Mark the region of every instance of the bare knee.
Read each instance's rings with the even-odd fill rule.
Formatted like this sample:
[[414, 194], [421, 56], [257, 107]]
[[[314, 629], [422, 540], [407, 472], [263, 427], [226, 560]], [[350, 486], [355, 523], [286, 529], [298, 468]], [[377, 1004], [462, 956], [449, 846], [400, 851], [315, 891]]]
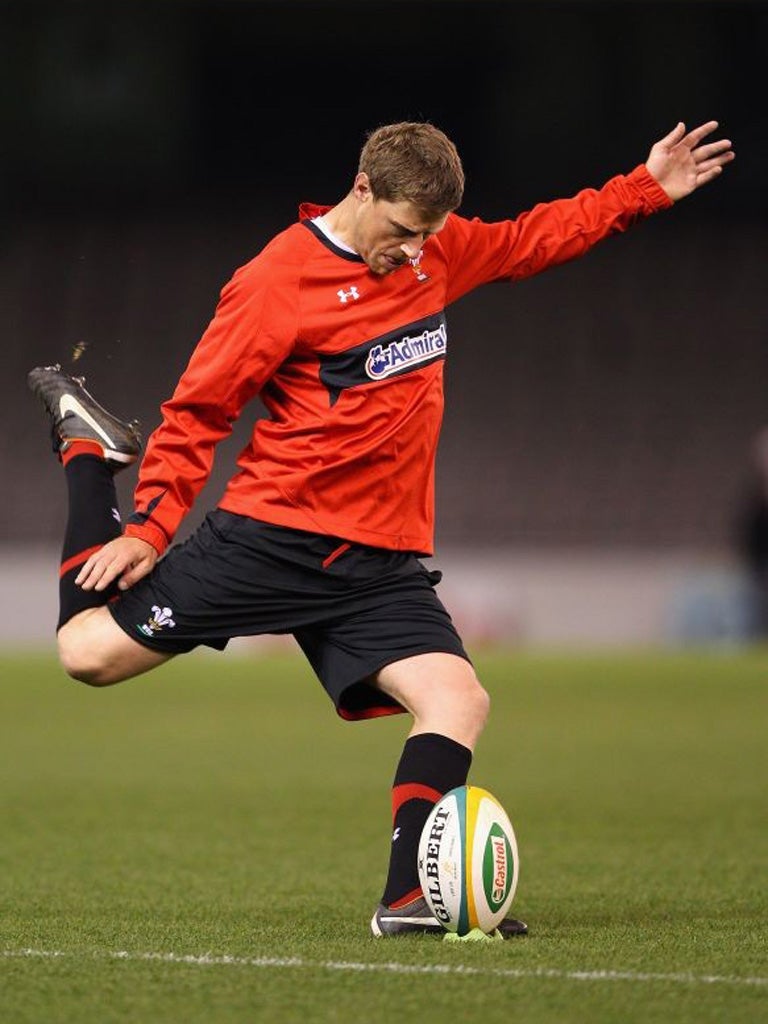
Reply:
[[59, 658], [63, 668], [71, 678], [94, 687], [107, 686], [146, 672], [167, 660], [170, 656], [148, 649], [127, 635], [116, 623], [107, 609], [102, 607], [83, 611], [60, 628], [58, 635]]
[[473, 750], [487, 722], [490, 710], [490, 697], [473, 672], [460, 679], [446, 680], [434, 700], [422, 709], [422, 714], [414, 717], [417, 728], [444, 733]]
[[486, 725], [490, 711], [490, 696], [474, 675], [472, 681], [464, 684], [460, 693], [456, 695], [456, 704], [466, 736], [471, 738], [470, 746], [473, 747]]
[[476, 679], [476, 685], [472, 691], [472, 695], [470, 699], [471, 708], [471, 712], [477, 728], [478, 734], [483, 730], [487, 722], [490, 712], [491, 699], [489, 694], [480, 683]]
[[414, 717], [414, 732], [435, 732], [447, 736], [472, 749], [486, 724], [490, 707], [490, 697], [479, 681], [470, 664], [457, 656], [439, 653], [430, 653], [401, 660], [382, 669], [376, 677], [376, 685], [399, 701]]
[[66, 624], [60, 629], [57, 637], [59, 660], [65, 672], [73, 679], [91, 686], [102, 686], [117, 681], [111, 677], [100, 650], [87, 640], [87, 630], [79, 629], [77, 624], [71, 622]]

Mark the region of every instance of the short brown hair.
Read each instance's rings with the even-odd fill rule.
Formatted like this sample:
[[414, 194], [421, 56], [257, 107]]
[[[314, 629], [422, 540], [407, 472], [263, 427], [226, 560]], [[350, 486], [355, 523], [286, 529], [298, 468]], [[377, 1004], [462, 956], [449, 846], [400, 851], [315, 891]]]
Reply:
[[402, 122], [380, 127], [370, 134], [361, 152], [359, 171], [367, 174], [374, 198], [392, 202], [407, 200], [422, 210], [442, 214], [456, 209], [461, 202], [464, 186], [464, 172], [456, 147], [442, 131], [428, 123]]

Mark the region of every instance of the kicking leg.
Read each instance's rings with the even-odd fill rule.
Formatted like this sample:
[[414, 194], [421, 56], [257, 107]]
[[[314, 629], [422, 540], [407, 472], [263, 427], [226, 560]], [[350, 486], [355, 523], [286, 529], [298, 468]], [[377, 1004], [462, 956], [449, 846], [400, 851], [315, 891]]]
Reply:
[[84, 388], [82, 380], [68, 376], [58, 366], [37, 368], [29, 374], [28, 382], [31, 389], [43, 403], [51, 419], [53, 446], [64, 467], [69, 499], [67, 524], [59, 574], [60, 610], [58, 628], [59, 652], [63, 667], [74, 678], [96, 685], [112, 683], [146, 671], [169, 657], [147, 649], [124, 633], [103, 606], [118, 594], [115, 586], [102, 591], [81, 589], [75, 582], [79, 570], [91, 553], [122, 533], [113, 473], [136, 461], [142, 444], [135, 425], [118, 420], [100, 406]]

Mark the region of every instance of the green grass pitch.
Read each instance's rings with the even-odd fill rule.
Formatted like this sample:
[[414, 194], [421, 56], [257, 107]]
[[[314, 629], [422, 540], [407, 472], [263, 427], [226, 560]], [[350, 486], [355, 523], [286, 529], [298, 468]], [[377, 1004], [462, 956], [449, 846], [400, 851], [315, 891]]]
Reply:
[[516, 827], [523, 865], [514, 910], [531, 925], [528, 939], [468, 946], [426, 937], [381, 941], [369, 938], [368, 921], [383, 884], [389, 841], [389, 785], [407, 726], [405, 717], [354, 724], [340, 722], [303, 661], [289, 653], [259, 658], [201, 654], [179, 659], [152, 675], [99, 692], [68, 681], [51, 657], [0, 657], [0, 1018], [5, 1024], [145, 1022], [380, 1022], [447, 1019], [491, 1022], [750, 1022], [768, 1020], [768, 760], [765, 650], [727, 654], [479, 655], [476, 665], [494, 701], [491, 721], [475, 759], [470, 780], [499, 796]]

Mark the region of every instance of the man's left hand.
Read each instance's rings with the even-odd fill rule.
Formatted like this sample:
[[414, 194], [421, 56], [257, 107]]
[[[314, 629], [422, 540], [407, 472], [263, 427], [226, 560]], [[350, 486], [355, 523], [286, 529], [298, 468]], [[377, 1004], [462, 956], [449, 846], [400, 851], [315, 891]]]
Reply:
[[735, 158], [730, 139], [702, 144], [703, 140], [718, 128], [718, 121], [710, 121], [686, 133], [686, 125], [681, 122], [671, 132], [652, 147], [645, 165], [672, 201], [676, 201], [690, 194], [701, 186], [715, 179], [722, 171], [723, 167]]

